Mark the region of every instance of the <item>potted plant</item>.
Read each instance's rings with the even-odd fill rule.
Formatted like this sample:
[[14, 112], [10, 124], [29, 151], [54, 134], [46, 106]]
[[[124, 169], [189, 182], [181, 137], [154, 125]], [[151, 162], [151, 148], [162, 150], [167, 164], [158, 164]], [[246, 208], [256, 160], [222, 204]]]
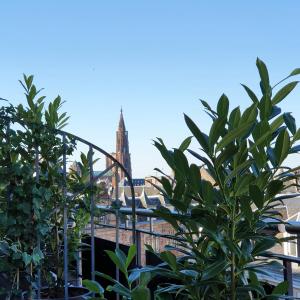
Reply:
[[[45, 97], [40, 95], [33, 82], [33, 76], [25, 76], [21, 83], [25, 90], [25, 94], [28, 106], [7, 104], [0, 107], [0, 133], [1, 137], [0, 146], [0, 256], [0, 275], [6, 283], [6, 288], [4, 292], [8, 298], [21, 297], [22, 292], [27, 291], [27, 297], [33, 297], [38, 285], [38, 273], [40, 273], [41, 284], [47, 287], [48, 296], [60, 298], [64, 284], [61, 279], [63, 275], [63, 216], [64, 206], [68, 207], [68, 219], [71, 220], [75, 216], [74, 227], [68, 229], [69, 239], [69, 256], [70, 260], [75, 256], [80, 245], [80, 234], [82, 229], [88, 221], [86, 214], [89, 209], [88, 195], [92, 190], [89, 185], [85, 184], [86, 180], [84, 176], [71, 172], [65, 176], [63, 170], [63, 154], [71, 155], [76, 146], [72, 138], [66, 135], [64, 141], [57, 131], [65, 126], [69, 117], [64, 113], [59, 113], [62, 103], [59, 96], [45, 109]], [[76, 289], [76, 296], [87, 293], [86, 288]], [[76, 219], [76, 212], [85, 217], [80, 220]], [[71, 196], [64, 194], [64, 186]], [[82, 169], [87, 168], [86, 164], [82, 163]], [[72, 292], [70, 287], [70, 297], [72, 297]], [[86, 174], [86, 170], [82, 173]]]
[[[300, 130], [296, 128], [295, 120], [290, 113], [282, 112], [279, 105], [296, 86], [298, 82], [294, 81], [288, 83], [278, 90], [279, 84], [300, 73], [300, 69], [293, 70], [288, 77], [271, 87], [268, 71], [263, 61], [258, 58], [256, 63], [260, 77], [261, 96], [257, 96], [249, 87], [242, 85], [251, 101], [250, 105], [242, 112], [239, 106], [230, 111], [228, 97], [223, 94], [218, 101], [217, 108], [213, 109], [207, 102], [201, 101], [212, 122], [209, 133], [205, 134], [186, 114], [185, 121], [192, 134], [177, 148], [169, 150], [160, 138], [153, 143], [174, 173], [174, 179], [164, 175], [158, 179], [163, 187], [161, 191], [175, 209], [175, 213], [163, 207], [156, 210], [156, 214], [172, 225], [176, 231], [179, 239], [177, 247], [168, 247], [164, 252], [157, 254], [164, 263], [156, 267], [150, 267], [146, 270], [176, 280], [177, 284], [162, 284], [156, 293], [160, 297], [176, 295], [182, 299], [254, 299], [261, 299], [268, 296], [258, 275], [264, 272], [263, 266], [276, 263], [266, 258], [271, 248], [283, 240], [266, 232], [269, 226], [283, 222], [275, 208], [284, 197], [276, 197], [286, 190], [290, 181], [296, 179], [295, 169], [284, 166], [287, 156], [299, 152]], [[275, 288], [271, 297], [276, 298], [286, 294], [287, 282], [282, 282]], [[198, 160], [210, 176], [211, 180], [201, 175], [199, 164], [189, 163], [187, 153]], [[196, 152], [189, 149], [192, 138], [201, 148]], [[182, 255], [175, 256], [176, 251]]]
[[[107, 280], [113, 284], [106, 287], [106, 291], [114, 293], [122, 297], [123, 300], [150, 300], [151, 298], [150, 290], [147, 286], [151, 280], [152, 276], [150, 272], [145, 272], [141, 269], [131, 269], [130, 267], [136, 255], [136, 245], [131, 245], [128, 251], [128, 256], [121, 250], [117, 248], [114, 252], [107, 250], [106, 253], [125, 278], [126, 284], [123, 284], [117, 280], [106, 274], [96, 271], [95, 275], [99, 276]], [[83, 282], [84, 286], [88, 288], [91, 292], [95, 293], [98, 298], [96, 299], [104, 299], [105, 290], [97, 281], [89, 280], [84, 280]]]

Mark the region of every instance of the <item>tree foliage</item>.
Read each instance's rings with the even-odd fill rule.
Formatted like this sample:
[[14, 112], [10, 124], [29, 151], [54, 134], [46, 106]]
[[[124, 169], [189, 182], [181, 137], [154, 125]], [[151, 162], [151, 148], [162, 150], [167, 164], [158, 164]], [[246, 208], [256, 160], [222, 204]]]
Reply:
[[[290, 82], [278, 90], [278, 83], [272, 89], [267, 68], [263, 61], [258, 58], [256, 63], [260, 78], [261, 96], [256, 95], [249, 87], [242, 85], [252, 103], [242, 112], [239, 107], [229, 110], [229, 99], [223, 94], [219, 99], [216, 110], [212, 109], [207, 102], [202, 101], [205, 111], [210, 115], [212, 122], [209, 132], [205, 134], [191, 118], [185, 115], [185, 122], [200, 147], [200, 152], [189, 150], [191, 138], [186, 139], [177, 149], [169, 150], [161, 139], [156, 140], [154, 144], [174, 173], [174, 181], [165, 176], [160, 179], [165, 197], [176, 210], [176, 215], [166, 208], [157, 209], [156, 213], [174, 227], [180, 240], [177, 246], [159, 254], [164, 264], [152, 271], [177, 280], [179, 284], [168, 284], [160, 287], [160, 295], [174, 293], [185, 299], [254, 299], [260, 299], [266, 296], [263, 285], [258, 278], [258, 274], [263, 273], [263, 266], [276, 263], [263, 258], [271, 248], [283, 240], [266, 232], [267, 227], [272, 223], [280, 222], [280, 214], [275, 210], [279, 202], [277, 195], [284, 192], [288, 187], [287, 183], [296, 178], [295, 170], [284, 166], [287, 157], [291, 154], [299, 152], [300, 130], [296, 128], [295, 120], [290, 113], [283, 113], [279, 105], [297, 85], [297, 81]], [[188, 162], [187, 154], [194, 156], [205, 168], [211, 177], [211, 181], [201, 177], [199, 165]], [[281, 284], [274, 293], [284, 295], [286, 284]], [[279, 84], [300, 73], [297, 68]], [[176, 258], [171, 250], [179, 251], [183, 256]]]

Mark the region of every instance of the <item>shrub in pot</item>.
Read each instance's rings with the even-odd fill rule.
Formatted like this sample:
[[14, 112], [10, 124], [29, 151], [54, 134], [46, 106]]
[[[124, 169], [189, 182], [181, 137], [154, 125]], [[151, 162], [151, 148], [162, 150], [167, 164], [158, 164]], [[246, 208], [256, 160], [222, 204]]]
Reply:
[[[177, 149], [169, 150], [160, 138], [154, 144], [174, 173], [174, 179], [164, 175], [158, 179], [163, 187], [161, 191], [175, 209], [176, 215], [166, 208], [162, 207], [155, 212], [174, 227], [179, 238], [178, 247], [171, 247], [158, 255], [164, 263], [160, 266], [151, 268], [147, 270], [178, 280], [179, 284], [165, 284], [158, 289], [158, 295], [179, 295], [185, 299], [253, 299], [255, 294], [257, 300], [267, 296], [258, 275], [264, 271], [262, 267], [276, 263], [265, 258], [271, 248], [283, 240], [267, 233], [266, 228], [271, 224], [282, 222], [275, 208], [285, 196], [277, 196], [289, 188], [287, 183], [296, 178], [295, 169], [285, 166], [284, 163], [289, 155], [299, 152], [300, 130], [296, 128], [295, 120], [290, 113], [282, 112], [279, 105], [296, 86], [298, 82], [293, 80], [279, 89], [279, 85], [293, 76], [300, 74], [300, 69], [295, 70], [283, 80], [271, 87], [268, 71], [263, 61], [258, 58], [256, 64], [259, 72], [261, 95], [257, 96], [249, 87], [242, 85], [251, 101], [250, 105], [243, 111], [238, 107], [230, 110], [227, 96], [222, 94], [215, 110], [206, 102], [201, 101], [212, 122], [209, 133], [205, 134], [192, 119], [185, 115], [185, 121], [192, 134]], [[199, 165], [188, 162], [187, 154], [191, 155], [205, 167], [212, 180], [202, 177]], [[283, 282], [274, 290], [272, 298], [278, 297], [286, 293], [287, 283]], [[192, 138], [199, 144], [201, 150], [196, 152], [189, 149]], [[173, 254], [173, 250], [182, 254], [179, 259]]]
[[[76, 146], [71, 137], [66, 136], [64, 142], [56, 131], [65, 126], [68, 119], [65, 113], [59, 113], [62, 103], [59, 96], [45, 109], [45, 97], [40, 95], [33, 82], [33, 76], [24, 76], [23, 85], [28, 106], [7, 104], [0, 107], [0, 183], [0, 272], [9, 274], [6, 279], [7, 286], [4, 292], [8, 298], [19, 297], [23, 291], [28, 291], [29, 295], [37, 288], [37, 273], [41, 271], [42, 284], [59, 290], [62, 286], [63, 266], [62, 254], [63, 244], [63, 207], [68, 204], [68, 218], [71, 219], [80, 208], [82, 216], [89, 209], [88, 194], [92, 191], [86, 184], [84, 187], [85, 178], [71, 172], [66, 179], [63, 174], [62, 154], [71, 155]], [[75, 222], [75, 227], [69, 230], [69, 236], [75, 233], [77, 238], [70, 239], [70, 260], [74, 256], [79, 246], [80, 239], [77, 235], [84, 226], [82, 222]], [[64, 182], [67, 186], [67, 190], [72, 193], [72, 197], [64, 197], [63, 188]], [[86, 168], [83, 162], [81, 168]], [[87, 216], [83, 220], [88, 221]]]

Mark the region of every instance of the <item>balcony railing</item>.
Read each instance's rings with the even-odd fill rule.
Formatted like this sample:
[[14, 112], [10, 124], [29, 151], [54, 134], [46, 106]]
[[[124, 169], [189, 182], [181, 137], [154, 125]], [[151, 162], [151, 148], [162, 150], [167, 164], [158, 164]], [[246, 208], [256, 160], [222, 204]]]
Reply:
[[[270, 234], [275, 234], [284, 231], [295, 237], [295, 242], [297, 246], [297, 256], [293, 256], [276, 253], [272, 253], [265, 257], [281, 262], [283, 268], [281, 274], [274, 273], [274, 271], [270, 269], [270, 277], [262, 276], [262, 279], [276, 284], [283, 280], [288, 281], [288, 296], [300, 296], [300, 275], [297, 279], [297, 272], [292, 267], [293, 263], [297, 266], [300, 265], [300, 222], [289, 222], [284, 225], [270, 225], [269, 228]], [[137, 250], [137, 262], [140, 267], [142, 264], [142, 243], [143, 245], [142, 237], [144, 234], [154, 238], [165, 239], [175, 242], [181, 239], [173, 235], [156, 232], [153, 228], [153, 219], [157, 219], [157, 216], [153, 210], [149, 209], [136, 209], [135, 213], [137, 217], [147, 218], [143, 225], [147, 224], [149, 226], [143, 226], [143, 229], [140, 229], [137, 222], [135, 231]], [[122, 225], [119, 218], [122, 216], [129, 216], [133, 214], [131, 208], [122, 207], [118, 209], [111, 207], [101, 205], [97, 205], [97, 208], [104, 213], [109, 214], [114, 214], [116, 217], [115, 222], [107, 223], [100, 219], [95, 223], [95, 230], [100, 230], [106, 228], [115, 228], [115, 234], [116, 248], [120, 242], [120, 231], [131, 231], [134, 229], [125, 221]], [[176, 212], [172, 213], [176, 215]]]
[[[95, 218], [96, 199], [92, 196], [90, 200], [91, 204], [91, 209], [90, 213], [91, 221], [89, 229], [89, 234], [91, 237], [91, 276], [94, 280], [95, 272], [95, 231], [104, 227], [108, 228], [110, 227], [115, 229], [115, 237], [116, 247], [119, 247], [120, 241], [120, 231], [125, 230], [130, 232], [132, 237], [132, 243], [137, 245], [137, 250], [136, 265], [142, 265], [142, 235], [147, 235], [155, 238], [166, 239], [175, 242], [179, 240], [175, 235], [156, 232], [153, 228], [153, 219], [157, 217], [153, 211], [149, 209], [137, 209], [136, 206], [134, 189], [131, 177], [127, 172], [123, 165], [112, 156], [101, 148], [75, 135], [59, 130], [54, 131], [60, 137], [65, 144], [66, 137], [70, 137], [77, 142], [87, 146], [89, 151], [92, 155], [89, 156], [90, 168], [90, 177], [89, 184], [92, 185], [96, 179], [100, 178], [109, 170], [106, 170], [95, 178], [93, 172], [93, 161], [97, 153], [109, 158], [113, 163], [112, 167], [117, 175], [118, 168], [122, 169], [126, 175], [130, 188], [132, 203], [132, 208], [116, 208], [97, 205], [97, 208], [103, 212], [116, 215], [114, 224], [109, 224]], [[295, 274], [292, 268], [292, 263], [300, 264], [300, 222], [288, 222], [284, 227], [287, 233], [291, 234], [296, 236], [297, 257], [273, 253], [268, 257], [281, 261], [283, 266], [283, 272], [281, 276], [289, 283], [288, 295], [293, 296], [295, 288]], [[65, 285], [65, 299], [68, 299], [68, 245], [68, 238], [67, 233], [68, 229], [67, 206], [64, 213], [64, 263]], [[138, 228], [137, 217], [143, 217], [147, 219], [148, 229], [142, 228]], [[39, 170], [38, 161], [40, 155], [37, 147], [36, 152], [36, 180], [39, 180]], [[65, 152], [63, 155], [63, 172], [65, 177], [67, 172], [67, 156]], [[121, 215], [126, 216], [130, 216], [130, 223], [121, 223]], [[118, 180], [116, 180], [116, 188], [115, 199], [110, 199], [119, 202], [118, 187]], [[39, 271], [38, 276], [38, 290], [40, 295], [41, 281], [41, 275]], [[7, 119], [7, 132], [13, 124], [12, 120]], [[280, 231], [277, 227], [273, 225], [270, 231], [275, 232]], [[80, 280], [80, 270], [77, 273], [77, 280]], [[116, 279], [118, 280], [119, 273], [116, 269]], [[64, 188], [63, 192], [67, 195], [68, 191]], [[81, 262], [77, 261], [79, 267]]]
[[[66, 152], [66, 139], [68, 138], [75, 142], [77, 146], [87, 147], [90, 155], [88, 155], [89, 163], [89, 179], [88, 186], [93, 186], [97, 180], [104, 176], [107, 172], [113, 168], [116, 179], [116, 190], [118, 190], [118, 170], [123, 170], [129, 186], [132, 200], [131, 214], [132, 234], [133, 243], [136, 243], [136, 211], [134, 189], [131, 176], [125, 168], [118, 160], [103, 149], [84, 139], [75, 135], [61, 130], [51, 128], [47, 129], [62, 140], [64, 150], [61, 158], [63, 162], [62, 172], [64, 179], [61, 187], [64, 195], [67, 198], [71, 198], [77, 195], [70, 194], [66, 187], [67, 165], [69, 157]], [[68, 249], [68, 229], [69, 225], [68, 212], [68, 207], [65, 205], [63, 216], [64, 221], [63, 234], [64, 244], [63, 242], [64, 252], [64, 298], [68, 300], [69, 272]], [[95, 199], [94, 195], [90, 195], [90, 219], [91, 253], [91, 278], [95, 280], [95, 228], [94, 224], [95, 218]], [[104, 157], [104, 161], [106, 161], [106, 157], [112, 161], [112, 165], [101, 173], [95, 177], [93, 169], [93, 161], [101, 156]], [[9, 137], [10, 129], [15, 127], [14, 126], [26, 128], [26, 124], [20, 120], [12, 119], [8, 117], [1, 117], [5, 120], [7, 136], [6, 138], [9, 142]], [[40, 155], [38, 145], [35, 146], [35, 178], [38, 183], [39, 181], [40, 168], [39, 165]], [[41, 274], [41, 270], [38, 268], [37, 275], [37, 294], [39, 300], [40, 298], [42, 285]], [[40, 251], [42, 242], [39, 236], [37, 238], [37, 247]], [[77, 261], [77, 270], [81, 267], [80, 255]], [[76, 283], [80, 281], [79, 271], [77, 271]], [[118, 199], [118, 195], [116, 192], [116, 199]]]

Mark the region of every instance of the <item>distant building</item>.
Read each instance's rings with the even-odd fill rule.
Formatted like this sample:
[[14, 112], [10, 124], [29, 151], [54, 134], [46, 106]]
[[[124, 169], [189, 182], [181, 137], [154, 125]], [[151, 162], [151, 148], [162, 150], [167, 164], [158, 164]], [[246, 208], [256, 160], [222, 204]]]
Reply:
[[[143, 178], [133, 178], [132, 180], [133, 186], [144, 186], [145, 184], [145, 179]], [[129, 186], [129, 181], [126, 179], [124, 179], [123, 185], [125, 186]]]
[[[130, 176], [132, 178], [131, 157], [129, 150], [129, 147], [128, 132], [126, 129], [122, 110], [121, 108], [120, 118], [118, 128], [116, 134], [116, 151], [115, 153], [111, 153], [111, 155], [123, 165]], [[125, 172], [119, 168], [118, 169], [118, 180], [119, 182], [125, 179]], [[107, 158], [106, 163], [106, 167], [109, 168], [113, 163], [111, 159]], [[112, 183], [113, 187], [117, 186], [114, 178]]]

